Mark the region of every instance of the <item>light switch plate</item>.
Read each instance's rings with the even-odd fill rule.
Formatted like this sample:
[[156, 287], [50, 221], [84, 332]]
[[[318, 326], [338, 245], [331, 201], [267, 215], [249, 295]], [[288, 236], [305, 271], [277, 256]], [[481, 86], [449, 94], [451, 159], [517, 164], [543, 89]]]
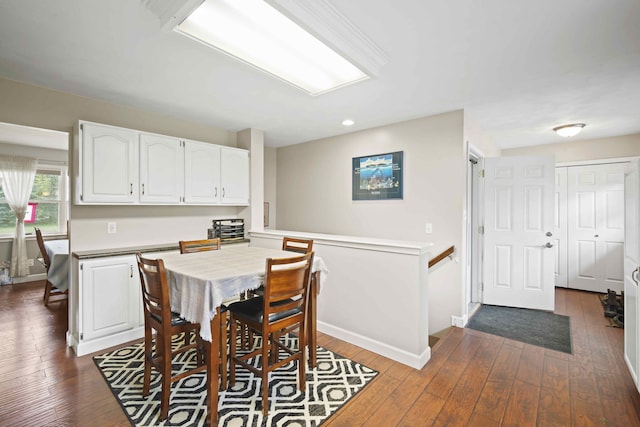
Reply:
[[432, 232], [432, 223], [425, 223], [425, 233], [427, 234], [431, 234]]
[[110, 234], [115, 234], [117, 230], [115, 222], [109, 222], [107, 225], [107, 232]]

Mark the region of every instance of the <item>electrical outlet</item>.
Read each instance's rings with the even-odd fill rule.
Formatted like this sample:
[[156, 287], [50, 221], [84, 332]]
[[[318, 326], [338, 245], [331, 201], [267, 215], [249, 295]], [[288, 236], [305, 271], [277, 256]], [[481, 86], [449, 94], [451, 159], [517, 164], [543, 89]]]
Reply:
[[425, 233], [427, 234], [431, 234], [432, 232], [432, 223], [425, 223]]
[[28, 259], [28, 266], [34, 266], [34, 259]]
[[109, 222], [107, 225], [107, 230], [108, 234], [115, 234], [117, 231], [116, 223], [114, 222]]

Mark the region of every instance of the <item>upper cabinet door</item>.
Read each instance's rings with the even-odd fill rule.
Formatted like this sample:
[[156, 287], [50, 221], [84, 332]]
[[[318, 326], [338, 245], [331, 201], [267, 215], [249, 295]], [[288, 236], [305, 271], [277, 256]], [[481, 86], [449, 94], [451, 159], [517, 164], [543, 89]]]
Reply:
[[222, 188], [221, 203], [233, 205], [249, 205], [249, 153], [247, 150], [224, 147], [221, 147], [221, 180]]
[[80, 203], [135, 203], [137, 199], [138, 173], [136, 153], [137, 141], [137, 133], [131, 130], [89, 123], [82, 123], [80, 130], [80, 144], [81, 154], [80, 177], [82, 181], [81, 190], [78, 198]]
[[222, 192], [220, 182], [220, 146], [201, 142], [189, 141], [184, 141], [185, 165], [185, 203], [190, 204], [219, 204]]
[[184, 189], [184, 154], [181, 142], [178, 138], [169, 137], [161, 135], [140, 133], [140, 178], [139, 197], [141, 203], [179, 204], [182, 200]]

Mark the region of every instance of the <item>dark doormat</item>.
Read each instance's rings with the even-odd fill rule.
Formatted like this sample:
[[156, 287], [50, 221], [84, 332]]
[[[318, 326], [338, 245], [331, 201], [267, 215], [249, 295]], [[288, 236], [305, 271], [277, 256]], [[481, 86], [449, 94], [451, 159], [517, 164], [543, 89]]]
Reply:
[[488, 305], [483, 305], [465, 327], [494, 335], [566, 353], [572, 354], [570, 317], [545, 311]]

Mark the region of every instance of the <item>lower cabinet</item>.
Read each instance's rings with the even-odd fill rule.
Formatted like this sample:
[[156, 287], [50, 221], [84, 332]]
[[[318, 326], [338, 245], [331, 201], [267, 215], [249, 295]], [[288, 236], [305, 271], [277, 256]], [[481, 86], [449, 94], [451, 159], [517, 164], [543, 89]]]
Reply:
[[79, 326], [78, 330], [79, 334], [76, 352], [78, 356], [130, 341], [144, 336], [144, 326], [142, 310], [140, 280], [135, 255], [126, 255], [82, 260], [78, 263], [78, 289], [79, 311], [78, 316]]

